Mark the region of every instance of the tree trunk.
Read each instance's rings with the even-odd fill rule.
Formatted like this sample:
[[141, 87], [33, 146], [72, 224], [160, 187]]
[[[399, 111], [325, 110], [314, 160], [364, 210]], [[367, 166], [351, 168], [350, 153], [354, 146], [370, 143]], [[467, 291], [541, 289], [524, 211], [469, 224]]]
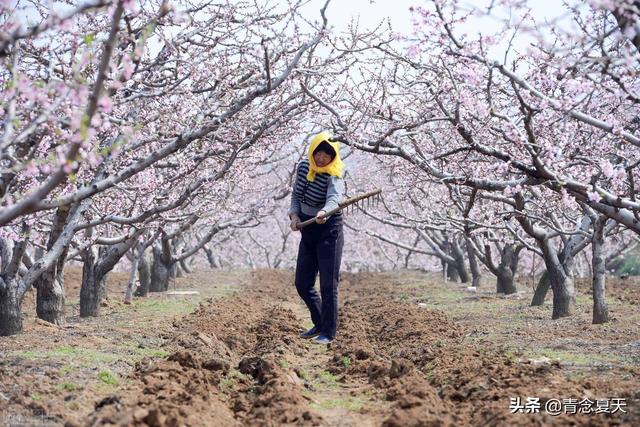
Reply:
[[133, 293], [136, 281], [139, 260], [141, 256], [135, 256], [135, 252], [134, 255], [131, 268], [130, 275], [127, 285], [124, 302], [126, 304], [130, 304], [133, 297]]
[[543, 305], [548, 291], [550, 287], [549, 275], [547, 271], [545, 270], [539, 280], [536, 288], [534, 292], [534, 295], [531, 302], [531, 306], [541, 306]]
[[496, 292], [499, 294], [512, 294], [517, 292], [514, 282], [514, 277], [513, 273], [509, 267], [501, 264], [498, 271], [497, 278], [497, 287]]
[[141, 255], [139, 260], [138, 267], [138, 274], [140, 285], [136, 291], [134, 296], [147, 297], [150, 287], [151, 277], [151, 272], [148, 257], [146, 252]]
[[175, 278], [180, 278], [185, 276], [185, 273], [183, 268], [182, 263], [178, 262], [172, 265], [172, 277]]
[[169, 280], [172, 274], [172, 263], [167, 261], [163, 255], [161, 249], [154, 246], [153, 251], [153, 259], [151, 275], [150, 292], [163, 292], [167, 291], [169, 284]]
[[221, 268], [220, 262], [214, 254], [213, 251], [206, 247], [204, 249], [211, 269], [217, 269]]
[[105, 276], [101, 273], [97, 263], [95, 251], [92, 247], [85, 251], [84, 257], [82, 281], [80, 296], [80, 317], [100, 316], [100, 302], [105, 293]]
[[[36, 301], [36, 307], [37, 317], [48, 322], [59, 325], [64, 324], [65, 308], [64, 272], [63, 274], [64, 265], [68, 250], [67, 245], [56, 261], [34, 282], [34, 286], [37, 290]], [[69, 205], [58, 209], [56, 212], [51, 230], [49, 234], [47, 245], [47, 251], [51, 250], [54, 244], [59, 238], [66, 223], [69, 218], [70, 210]]]
[[[551, 240], [550, 234], [535, 227], [525, 216], [518, 216], [518, 220], [526, 232], [531, 236], [535, 238], [542, 252], [551, 287], [553, 291], [553, 303], [552, 320], [571, 315], [575, 301], [575, 290], [572, 273], [571, 262], [572, 257], [575, 256], [577, 250], [585, 244], [584, 239], [570, 239], [564, 246], [562, 253], [560, 255]], [[516, 209], [520, 210], [524, 210], [524, 198], [521, 193], [516, 193], [514, 197], [516, 204]], [[583, 219], [580, 226], [580, 230], [588, 226], [588, 221]]]
[[180, 264], [182, 271], [184, 275], [187, 275], [192, 273], [192, 271], [187, 264], [188, 263], [184, 260], [180, 260]]
[[476, 287], [476, 288], [480, 286], [481, 278], [481, 274], [477, 259], [475, 252], [471, 246], [471, 243], [467, 237], [466, 242], [466, 246], [469, 263], [472, 276], [472, 286]]
[[98, 316], [99, 314], [101, 301], [105, 298], [107, 293], [106, 280], [107, 275], [125, 254], [132, 248], [143, 231], [138, 229], [132, 235], [122, 242], [106, 247], [100, 247], [97, 257], [93, 248], [87, 249], [83, 255], [84, 260], [83, 273], [83, 280], [81, 289], [80, 312], [81, 317], [92, 316]]
[[65, 301], [64, 278], [61, 264], [65, 263], [63, 258], [58, 262], [44, 272], [40, 278], [35, 281], [34, 285], [37, 289], [36, 308], [37, 317], [53, 324], [60, 325], [64, 323], [65, 309]]
[[556, 319], [569, 316], [573, 313], [575, 304], [575, 291], [573, 277], [568, 274], [559, 272], [559, 273], [550, 272], [549, 274], [550, 284], [553, 291], [553, 304], [552, 319]]
[[15, 292], [14, 293], [15, 284], [11, 282], [5, 283], [3, 278], [0, 277], [0, 336], [7, 336], [14, 335], [22, 331], [22, 327], [21, 304]]
[[599, 218], [594, 224], [594, 231], [592, 243], [592, 248], [593, 280], [592, 284], [593, 300], [593, 324], [601, 324], [609, 321], [608, 310], [607, 304], [605, 298], [605, 271], [604, 241], [604, 225], [607, 218]]
[[25, 222], [22, 227], [23, 236], [26, 238], [14, 244], [0, 237], [0, 257], [2, 260], [2, 270], [0, 276], [0, 336], [8, 336], [16, 334], [22, 331], [22, 324], [21, 309], [22, 299], [30, 286], [30, 282], [19, 282], [16, 278], [18, 274], [23, 257], [25, 254], [30, 231], [30, 226]]
[[449, 280], [456, 282], [460, 281], [460, 277], [459, 276], [457, 267], [455, 263], [447, 262], [446, 263], [446, 273]]
[[501, 257], [499, 265], [498, 265], [496, 274], [497, 278], [496, 293], [512, 294], [517, 292], [514, 280], [521, 248], [513, 244], [509, 244], [504, 247], [501, 252]]
[[462, 283], [468, 283], [470, 280], [469, 274], [466, 268], [464, 255], [457, 241], [452, 244], [452, 255], [456, 261], [455, 264], [456, 268], [459, 278]]

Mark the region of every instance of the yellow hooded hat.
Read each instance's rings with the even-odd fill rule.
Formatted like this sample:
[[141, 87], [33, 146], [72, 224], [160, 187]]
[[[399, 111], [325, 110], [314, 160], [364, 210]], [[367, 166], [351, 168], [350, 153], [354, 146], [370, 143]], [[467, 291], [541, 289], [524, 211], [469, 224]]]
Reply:
[[[309, 169], [307, 176], [308, 181], [313, 182], [315, 178], [316, 173], [326, 173], [332, 176], [341, 177], [344, 170], [344, 164], [340, 158], [339, 143], [328, 141], [332, 137], [331, 133], [324, 131], [316, 135], [311, 139], [311, 143], [308, 151]], [[314, 161], [313, 154], [315, 150], [324, 140], [335, 150], [336, 155], [330, 163], [323, 167], [318, 167]]]

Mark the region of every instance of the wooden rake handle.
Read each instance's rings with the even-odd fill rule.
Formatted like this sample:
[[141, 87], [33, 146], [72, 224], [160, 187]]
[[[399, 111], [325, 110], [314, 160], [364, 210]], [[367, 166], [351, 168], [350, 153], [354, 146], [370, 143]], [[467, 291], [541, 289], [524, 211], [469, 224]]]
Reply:
[[[346, 199], [339, 203], [338, 207], [326, 213], [325, 218], [336, 213], [351, 205], [352, 205], [362, 200], [378, 195], [382, 193], [382, 189], [378, 189], [357, 195], [350, 198]], [[315, 217], [308, 220], [302, 222], [298, 224], [298, 231], [305, 227], [311, 224], [315, 223], [316, 219]]]

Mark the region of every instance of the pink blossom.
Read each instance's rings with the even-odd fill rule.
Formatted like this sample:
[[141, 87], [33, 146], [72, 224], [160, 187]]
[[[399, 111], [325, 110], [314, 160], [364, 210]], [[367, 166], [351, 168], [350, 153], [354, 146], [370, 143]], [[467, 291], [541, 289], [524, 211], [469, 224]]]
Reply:
[[612, 178], [614, 174], [614, 170], [613, 165], [607, 160], [603, 160], [600, 165], [603, 175], [608, 179]]
[[130, 79], [134, 71], [134, 65], [131, 59], [128, 55], [126, 55], [123, 60], [123, 75], [126, 80]]
[[79, 129], [80, 129], [81, 124], [83, 115], [84, 115], [82, 111], [78, 110], [71, 114], [71, 119], [70, 123], [71, 127], [71, 130], [75, 131]]
[[29, 162], [23, 170], [24, 176], [28, 177], [32, 177], [37, 175], [38, 173], [38, 169], [34, 162]]
[[141, 58], [143, 55], [144, 51], [144, 47], [142, 46], [136, 46], [136, 47], [134, 50], [134, 54], [136, 58]]
[[91, 166], [95, 167], [99, 165], [103, 161], [102, 157], [98, 155], [94, 152], [92, 152], [88, 154], [87, 158]]
[[66, 154], [64, 145], [57, 145], [55, 149], [59, 165], [66, 163]]
[[505, 195], [510, 196], [514, 195], [522, 191], [522, 187], [519, 185], [515, 185], [517, 186], [510, 186], [506, 188], [505, 187], [504, 193]]
[[98, 106], [100, 110], [108, 114], [112, 111], [113, 106], [112, 102], [108, 96], [102, 96], [98, 101]]
[[602, 199], [600, 195], [597, 191], [588, 191], [587, 193], [588, 199], [592, 202], [600, 202]]
[[123, 6], [125, 10], [133, 14], [134, 14], [137, 12], [137, 8], [136, 1], [134, 0], [124, 0], [123, 2]]
[[632, 39], [636, 36], [636, 29], [632, 26], [628, 26], [624, 29], [623, 33], [627, 38]]
[[418, 46], [414, 45], [413, 45], [409, 47], [407, 53], [410, 57], [415, 57], [419, 54], [419, 50]]
[[61, 20], [58, 26], [61, 30], [66, 31], [71, 31], [73, 27], [73, 20], [71, 19], [63, 19], [65, 20]]
[[118, 90], [124, 87], [122, 83], [118, 80], [114, 80], [110, 83], [109, 87], [114, 90]]
[[597, 9], [604, 9], [611, 10], [611, 11], [615, 10], [615, 5], [616, 7], [615, 1], [611, 0], [588, 0], [588, 3], [593, 7]]
[[[19, 238], [18, 234], [15, 231], [8, 227], [0, 227], [0, 238], [4, 238], [2, 239], [17, 241]], [[7, 199], [7, 201], [6, 205], [9, 206], [14, 203], [8, 201]]]
[[614, 170], [613, 177], [616, 180], [623, 180], [626, 176], [626, 172], [624, 168], [617, 168]]
[[17, 87], [18, 91], [24, 93], [22, 94], [26, 94], [34, 91], [33, 90], [31, 84], [31, 83], [27, 77], [22, 75], [18, 78], [17, 83]]

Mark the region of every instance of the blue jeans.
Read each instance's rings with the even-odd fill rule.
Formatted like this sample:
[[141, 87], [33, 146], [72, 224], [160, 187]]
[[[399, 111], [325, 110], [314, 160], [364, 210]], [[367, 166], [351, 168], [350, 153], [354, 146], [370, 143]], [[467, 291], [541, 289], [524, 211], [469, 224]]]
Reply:
[[[302, 238], [299, 246], [295, 277], [295, 285], [298, 293], [309, 309], [312, 321], [322, 334], [332, 339], [335, 338], [338, 319], [338, 297], [339, 275], [344, 240], [342, 215], [334, 215], [328, 219], [325, 224], [312, 224], [302, 229]], [[314, 288], [316, 277], [320, 273], [320, 293]], [[300, 219], [304, 221], [313, 217], [301, 214]]]

